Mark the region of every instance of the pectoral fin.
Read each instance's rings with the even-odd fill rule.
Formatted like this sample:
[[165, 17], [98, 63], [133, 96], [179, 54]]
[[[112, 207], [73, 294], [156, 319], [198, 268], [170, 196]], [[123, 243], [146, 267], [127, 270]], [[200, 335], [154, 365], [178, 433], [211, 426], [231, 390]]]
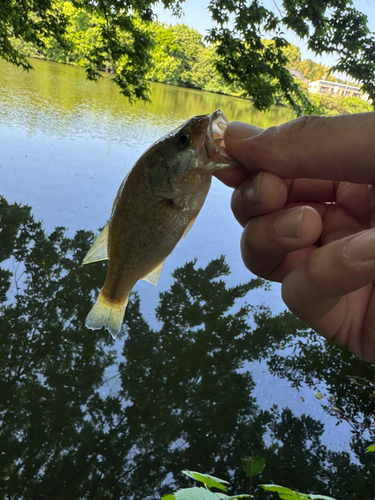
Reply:
[[85, 264], [102, 260], [105, 260], [109, 258], [108, 253], [109, 224], [108, 222], [95, 241], [93, 245], [89, 251], [86, 255], [82, 263]]
[[142, 279], [151, 283], [155, 285], [157, 285], [159, 280], [164, 262], [164, 261], [158, 266], [150, 273], [145, 277], [143, 278]]

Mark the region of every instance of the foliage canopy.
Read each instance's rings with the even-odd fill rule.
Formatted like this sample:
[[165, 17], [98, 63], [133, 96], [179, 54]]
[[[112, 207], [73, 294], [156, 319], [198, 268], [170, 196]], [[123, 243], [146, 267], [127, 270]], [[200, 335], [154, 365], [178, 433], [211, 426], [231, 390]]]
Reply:
[[[339, 59], [333, 70], [344, 72], [354, 79], [362, 81], [364, 90], [371, 98], [375, 98], [374, 69], [375, 38], [368, 28], [366, 16], [354, 8], [350, 0], [308, 0], [301, 2], [294, 0], [284, 0], [276, 4], [276, 14], [258, 0], [211, 0], [208, 6], [215, 25], [209, 32], [208, 40], [215, 52], [215, 64], [226, 84], [238, 86], [243, 95], [251, 98], [256, 108], [263, 110], [268, 108], [278, 99], [285, 99], [298, 113], [311, 111], [315, 109], [286, 68], [288, 61], [287, 51], [288, 42], [284, 35], [284, 29], [292, 30], [302, 39], [306, 39], [308, 47], [317, 54], [336, 53]], [[30, 43], [44, 51], [52, 39], [64, 50], [73, 52], [78, 42], [88, 78], [97, 79], [102, 66], [109, 63], [122, 93], [130, 99], [148, 99], [147, 73], [152, 67], [151, 55], [155, 39], [148, 25], [153, 19], [154, 0], [74, 0], [70, 1], [55, 0], [26, 0], [21, 3], [5, 0], [0, 4], [0, 55], [7, 60], [29, 70], [31, 66], [22, 53], [19, 43]], [[88, 20], [83, 14], [80, 21], [89, 22], [85, 40], [78, 40], [74, 35], [80, 22], [77, 12], [88, 15]], [[163, 5], [177, 15], [181, 10], [181, 0], [163, 0]], [[272, 43], [264, 43], [264, 38], [270, 39]]]

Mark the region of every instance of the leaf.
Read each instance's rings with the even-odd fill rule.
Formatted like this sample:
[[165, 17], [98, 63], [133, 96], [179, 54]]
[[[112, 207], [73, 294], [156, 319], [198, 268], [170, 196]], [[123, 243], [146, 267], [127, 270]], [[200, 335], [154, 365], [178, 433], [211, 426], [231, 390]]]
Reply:
[[245, 466], [246, 476], [249, 477], [256, 476], [262, 473], [265, 467], [266, 461], [267, 460], [263, 457], [259, 456], [252, 456], [254, 457], [249, 457], [245, 459]]
[[270, 491], [277, 492], [282, 500], [303, 500], [308, 498], [306, 495], [295, 492], [292, 490], [288, 488], [276, 485], [259, 485], [266, 491]]
[[282, 500], [336, 500], [331, 497], [320, 495], [306, 494], [294, 491], [288, 488], [277, 485], [258, 485], [266, 491], [270, 491], [277, 492], [279, 496]]
[[178, 490], [174, 495], [174, 500], [218, 500], [218, 496], [214, 493], [204, 488], [200, 487], [194, 487], [190, 488], [186, 488]]
[[365, 453], [374, 452], [375, 452], [375, 443], [373, 444], [368, 446], [365, 451], [367, 452]]
[[252, 497], [254, 496], [245, 494], [242, 494], [233, 496], [227, 498], [227, 500], [233, 500], [241, 498], [254, 498]]
[[165, 495], [162, 498], [161, 496], [161, 500], [175, 500], [175, 498], [174, 494], [169, 494]]
[[228, 484], [230, 484], [226, 481], [206, 474], [201, 474], [197, 472], [185, 470], [186, 471], [182, 471], [183, 473], [184, 474], [191, 478], [204, 484], [210, 489], [210, 488], [214, 487], [223, 491], [227, 490], [223, 483]]
[[323, 495], [317, 495], [309, 494], [308, 497], [309, 499], [314, 500], [336, 500], [332, 497], [331, 497]]
[[252, 498], [252, 495], [245, 494], [241, 494], [232, 496], [229, 496], [225, 494], [219, 493], [215, 493], [216, 497], [221, 500], [235, 500], [241, 498]]
[[[246, 494], [242, 494], [233, 496], [229, 496], [223, 493], [214, 493], [204, 488], [200, 487], [194, 487], [192, 488], [187, 488], [178, 490], [174, 495], [174, 500], [234, 500], [244, 498], [249, 498], [250, 496]], [[170, 500], [169, 497], [164, 500]]]

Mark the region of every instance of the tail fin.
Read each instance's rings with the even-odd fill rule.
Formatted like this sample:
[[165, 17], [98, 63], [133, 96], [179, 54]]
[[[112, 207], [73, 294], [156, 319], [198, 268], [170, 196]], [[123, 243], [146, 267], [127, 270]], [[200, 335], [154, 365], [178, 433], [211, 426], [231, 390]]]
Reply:
[[127, 302], [120, 304], [115, 304], [105, 299], [101, 291], [98, 297], [87, 317], [85, 324], [87, 328], [94, 330], [104, 327], [109, 331], [114, 339], [115, 339], [120, 332], [127, 304]]

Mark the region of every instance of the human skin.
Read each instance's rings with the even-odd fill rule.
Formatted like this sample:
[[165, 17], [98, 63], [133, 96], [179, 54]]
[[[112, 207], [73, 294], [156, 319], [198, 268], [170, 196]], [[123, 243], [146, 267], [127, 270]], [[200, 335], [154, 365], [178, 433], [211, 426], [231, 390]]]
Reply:
[[374, 291], [375, 267], [375, 112], [333, 117], [305, 117], [265, 130], [240, 122], [233, 122], [228, 125], [224, 138], [227, 150], [242, 165], [216, 175], [223, 182], [235, 188], [232, 198], [232, 210], [237, 220], [244, 228], [241, 240], [241, 250], [244, 263], [251, 272], [266, 279], [282, 283], [282, 297], [288, 308], [308, 325], [326, 338], [349, 349], [357, 356], [367, 361], [375, 361], [375, 296]]

